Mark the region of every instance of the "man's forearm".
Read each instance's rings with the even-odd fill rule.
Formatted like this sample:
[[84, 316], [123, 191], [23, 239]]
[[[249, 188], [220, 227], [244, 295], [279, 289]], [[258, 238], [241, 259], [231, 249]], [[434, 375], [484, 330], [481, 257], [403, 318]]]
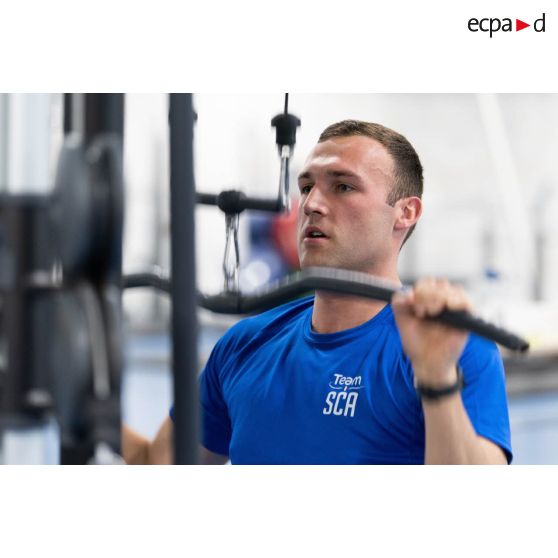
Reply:
[[484, 438], [477, 435], [463, 405], [460, 393], [456, 393], [436, 401], [429, 401], [423, 400], [423, 408], [425, 420], [425, 464], [506, 464], [506, 458], [501, 448]]
[[132, 465], [138, 465], [147, 464], [148, 462], [149, 440], [133, 430], [123, 423], [121, 429], [122, 456], [127, 464]]
[[173, 464], [172, 441], [173, 433], [171, 419], [167, 419], [160, 428], [154, 440], [152, 441], [131, 429], [127, 425], [123, 424], [121, 429], [122, 437], [122, 455], [126, 463], [130, 465]]
[[148, 464], [163, 465], [172, 464], [174, 463], [173, 440], [174, 432], [172, 420], [168, 417], [167, 417], [160, 428], [154, 440], [148, 445], [147, 460]]

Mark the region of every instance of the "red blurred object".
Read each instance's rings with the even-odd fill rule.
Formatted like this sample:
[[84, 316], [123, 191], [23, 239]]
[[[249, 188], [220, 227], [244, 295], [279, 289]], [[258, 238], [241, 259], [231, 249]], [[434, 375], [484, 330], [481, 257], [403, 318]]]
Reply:
[[299, 264], [297, 240], [297, 223], [298, 203], [298, 199], [291, 199], [291, 210], [289, 214], [283, 214], [274, 218], [271, 224], [270, 235], [273, 242], [286, 264], [291, 268], [299, 269]]

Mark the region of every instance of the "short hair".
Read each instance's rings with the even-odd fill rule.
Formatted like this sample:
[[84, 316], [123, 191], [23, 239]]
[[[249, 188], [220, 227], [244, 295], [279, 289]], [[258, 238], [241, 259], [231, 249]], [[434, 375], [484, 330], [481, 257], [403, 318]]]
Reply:
[[[355, 120], [344, 120], [327, 127], [320, 135], [318, 143], [324, 142], [330, 139], [341, 137], [362, 136], [368, 137], [377, 141], [384, 147], [392, 157], [394, 162], [394, 182], [385, 202], [392, 206], [400, 199], [407, 197], [422, 197], [423, 189], [423, 169], [417, 153], [409, 141], [402, 135], [395, 131], [380, 124]], [[403, 245], [411, 234], [416, 226], [412, 225], [404, 240]]]

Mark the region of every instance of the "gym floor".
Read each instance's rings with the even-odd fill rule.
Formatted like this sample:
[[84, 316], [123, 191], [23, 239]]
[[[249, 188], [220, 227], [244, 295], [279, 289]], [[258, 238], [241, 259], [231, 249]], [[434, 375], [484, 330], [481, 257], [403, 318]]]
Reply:
[[[153, 437], [162, 421], [167, 416], [172, 400], [172, 378], [169, 368], [170, 340], [164, 333], [137, 334], [129, 334], [125, 350], [126, 366], [123, 379], [123, 388], [122, 392], [124, 421], [133, 428], [147, 436]], [[514, 457], [513, 464], [558, 464], [558, 389], [541, 392], [526, 392], [513, 388], [509, 394], [509, 407]], [[215, 328], [201, 327], [199, 349], [200, 359], [205, 360], [214, 344], [223, 332]], [[508, 385], [518, 385], [516, 375]]]

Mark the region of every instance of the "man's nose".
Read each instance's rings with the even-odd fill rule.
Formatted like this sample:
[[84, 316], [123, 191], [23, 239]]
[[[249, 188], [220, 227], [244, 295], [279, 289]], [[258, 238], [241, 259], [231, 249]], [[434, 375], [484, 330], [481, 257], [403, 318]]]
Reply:
[[306, 197], [303, 204], [303, 209], [304, 213], [308, 216], [313, 213], [318, 213], [323, 215], [327, 213], [327, 206], [325, 198], [323, 194], [316, 184], [310, 191]]

